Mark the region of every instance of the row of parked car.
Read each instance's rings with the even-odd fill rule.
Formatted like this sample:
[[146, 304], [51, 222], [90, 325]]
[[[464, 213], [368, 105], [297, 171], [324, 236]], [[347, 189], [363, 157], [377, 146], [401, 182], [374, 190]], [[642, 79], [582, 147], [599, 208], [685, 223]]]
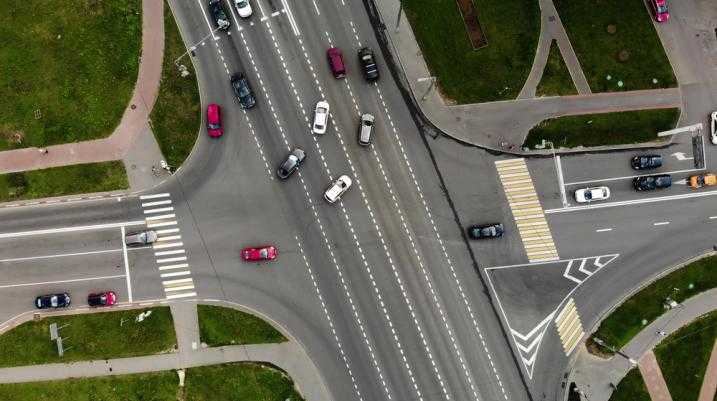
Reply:
[[[37, 297], [35, 300], [35, 306], [39, 309], [51, 309], [69, 307], [71, 302], [71, 298], [69, 294], [65, 292], [63, 293], [42, 295]], [[115, 292], [111, 291], [104, 291], [106, 292], [92, 293], [87, 296], [87, 302], [90, 307], [98, 307], [111, 306], [115, 304], [117, 299]]]

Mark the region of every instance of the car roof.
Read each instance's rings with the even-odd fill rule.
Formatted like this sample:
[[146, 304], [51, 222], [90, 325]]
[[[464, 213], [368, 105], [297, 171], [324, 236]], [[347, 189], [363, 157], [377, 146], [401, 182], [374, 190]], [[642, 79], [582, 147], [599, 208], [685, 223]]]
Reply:
[[208, 119], [210, 119], [213, 121], [219, 121], [220, 106], [212, 103], [208, 105], [207, 109], [207, 113]]

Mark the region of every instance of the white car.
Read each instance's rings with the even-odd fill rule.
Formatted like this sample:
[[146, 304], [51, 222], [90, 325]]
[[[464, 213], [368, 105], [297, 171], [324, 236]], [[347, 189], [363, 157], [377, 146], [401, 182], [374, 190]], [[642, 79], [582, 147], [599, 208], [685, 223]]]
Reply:
[[324, 198], [330, 203], [334, 203], [341, 198], [341, 197], [349, 188], [352, 184], [352, 180], [346, 175], [342, 175], [332, 183], [330, 187], [326, 190], [324, 194]]
[[715, 111], [711, 113], [711, 140], [712, 144], [717, 145], [717, 111]]
[[317, 134], [325, 134], [327, 128], [329, 116], [329, 109], [330, 111], [329, 103], [323, 100], [317, 102], [315, 109], [314, 120], [312, 128], [313, 132]]
[[610, 192], [609, 187], [603, 186], [601, 187], [597, 187], [580, 189], [576, 190], [574, 195], [577, 202], [579, 203], [583, 203], [601, 200], [607, 200], [610, 196]]
[[239, 16], [243, 18], [247, 18], [252, 15], [252, 9], [249, 0], [234, 0]]

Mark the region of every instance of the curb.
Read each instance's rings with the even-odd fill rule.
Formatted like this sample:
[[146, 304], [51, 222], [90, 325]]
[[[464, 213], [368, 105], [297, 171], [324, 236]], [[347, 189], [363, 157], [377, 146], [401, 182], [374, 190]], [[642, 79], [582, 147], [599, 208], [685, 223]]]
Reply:
[[81, 196], [71, 195], [56, 197], [43, 198], [32, 200], [25, 200], [17, 202], [8, 202], [0, 203], [0, 209], [34, 206], [43, 205], [63, 204], [95, 200], [103, 200], [113, 198], [117, 198], [119, 199], [128, 197], [132, 195], [127, 189], [122, 192], [101, 192], [85, 194], [81, 194]]

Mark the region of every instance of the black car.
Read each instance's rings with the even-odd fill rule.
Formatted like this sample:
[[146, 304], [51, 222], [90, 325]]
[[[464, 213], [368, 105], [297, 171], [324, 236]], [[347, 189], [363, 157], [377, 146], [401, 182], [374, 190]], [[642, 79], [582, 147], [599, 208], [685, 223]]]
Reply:
[[39, 309], [68, 307], [70, 304], [70, 297], [68, 293], [61, 293], [59, 294], [50, 294], [46, 295], [38, 296], [35, 301], [35, 306]]
[[468, 234], [471, 239], [478, 239], [495, 238], [502, 237], [504, 230], [502, 223], [493, 223], [495, 224], [479, 225], [475, 225], [468, 228]]
[[295, 148], [287, 157], [287, 158], [280, 166], [277, 171], [277, 174], [280, 179], [287, 179], [303, 162], [307, 154], [300, 148]]
[[642, 170], [653, 169], [658, 168], [662, 166], [662, 155], [637, 155], [632, 157], [631, 161], [631, 165], [633, 169], [638, 170]]
[[667, 174], [661, 174], [659, 175], [645, 176], [637, 177], [633, 179], [633, 186], [635, 190], [640, 191], [645, 191], [658, 189], [667, 188], [671, 186], [671, 176]]
[[209, 0], [208, 4], [210, 12], [212, 16], [217, 27], [222, 30], [228, 30], [231, 25], [231, 23], [222, 5], [221, 0]]
[[243, 73], [239, 73], [231, 76], [231, 84], [235, 95], [239, 100], [240, 104], [242, 108], [247, 109], [254, 107], [256, 101], [252, 90], [248, 80]]
[[365, 79], [368, 81], [374, 81], [379, 78], [379, 74], [377, 65], [375, 61], [375, 57], [373, 51], [367, 47], [359, 49], [358, 53], [359, 59]]

